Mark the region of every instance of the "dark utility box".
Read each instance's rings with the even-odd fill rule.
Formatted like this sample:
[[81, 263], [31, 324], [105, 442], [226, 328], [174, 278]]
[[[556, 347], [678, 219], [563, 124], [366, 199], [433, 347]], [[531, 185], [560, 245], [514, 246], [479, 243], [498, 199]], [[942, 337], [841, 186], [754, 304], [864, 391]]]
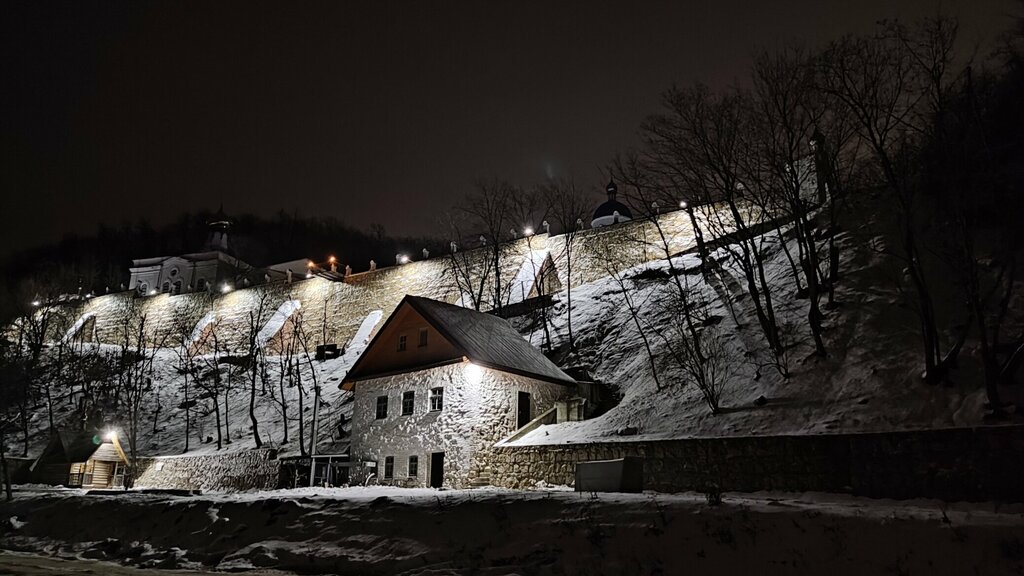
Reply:
[[340, 354], [337, 344], [318, 345], [316, 348], [316, 360], [321, 361], [337, 358]]
[[638, 457], [626, 457], [621, 459], [584, 462], [576, 465], [575, 476], [575, 490], [579, 492], [621, 492], [638, 493], [643, 491], [643, 459]]

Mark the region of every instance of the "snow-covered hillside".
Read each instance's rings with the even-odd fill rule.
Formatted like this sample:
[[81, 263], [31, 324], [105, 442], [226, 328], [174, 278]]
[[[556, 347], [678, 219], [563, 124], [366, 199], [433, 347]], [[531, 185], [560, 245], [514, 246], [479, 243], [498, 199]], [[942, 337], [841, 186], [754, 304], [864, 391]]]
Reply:
[[[687, 285], [706, 296], [732, 363], [732, 374], [721, 393], [722, 413], [712, 416], [696, 387], [690, 385], [678, 366], [666, 361], [666, 343], [650, 335], [663, 387], [658, 391], [645, 349], [615, 279], [606, 278], [573, 290], [573, 327], [579, 351], [563, 360], [563, 365], [585, 367], [594, 380], [614, 386], [624, 395], [619, 405], [593, 420], [544, 426], [514, 441], [515, 445], [718, 436], [855, 432], [980, 425], [986, 397], [978, 375], [967, 365], [955, 376], [956, 386], [928, 386], [919, 379], [920, 347], [912, 313], [904, 307], [883, 263], [884, 256], [872, 249], [871, 226], [865, 224], [838, 237], [843, 250], [842, 280], [836, 291], [837, 308], [825, 311], [827, 358], [814, 357], [805, 318], [808, 301], [796, 296], [787, 259], [774, 233], [764, 238], [773, 245], [773, 256], [766, 264], [775, 292], [777, 311], [787, 332], [790, 378], [783, 378], [769, 363], [771, 357], [742, 285], [743, 275], [720, 248], [714, 255], [722, 266], [705, 278], [699, 273], [696, 255], [683, 255], [674, 259], [674, 268], [686, 270]], [[658, 304], [674, 290], [667, 278], [668, 265], [663, 260], [622, 271], [651, 333], [665, 330], [671, 319]], [[568, 332], [564, 292], [549, 315], [553, 349], [564, 347]], [[527, 328], [534, 344], [540, 346], [546, 338], [535, 322]]]
[[[836, 291], [837, 308], [824, 311], [827, 358], [813, 356], [805, 320], [807, 300], [796, 295], [789, 262], [775, 231], [763, 238], [773, 248], [766, 264], [787, 346], [790, 377], [784, 378], [770, 364], [771, 357], [743, 286], [743, 276], [724, 248], [716, 250], [711, 274], [700, 275], [697, 258], [692, 252], [674, 257], [674, 267], [683, 271], [688, 289], [706, 299], [723, 347], [729, 376], [721, 392], [721, 413], [712, 416], [699, 392], [666, 353], [670, 339], [650, 336], [662, 389], [657, 386], [645, 347], [624, 302], [619, 282], [609, 276], [572, 288], [572, 321], [578, 351], [567, 355], [568, 293], [564, 290], [554, 295], [555, 304], [546, 311], [554, 359], [564, 368], [584, 368], [591, 378], [619, 390], [623, 399], [602, 416], [586, 421], [544, 426], [514, 442], [525, 444], [680, 438], [685, 437], [873, 431], [979, 425], [985, 400], [975, 362], [963, 362], [951, 386], [929, 386], [919, 381], [920, 349], [913, 313], [905, 307], [892, 279], [891, 263], [876, 248], [878, 227], [866, 219], [838, 234], [842, 255], [841, 280]], [[317, 451], [322, 454], [339, 454], [347, 449], [352, 407], [351, 394], [341, 391], [338, 385], [384, 319], [380, 309], [367, 314], [341, 358], [303, 363], [303, 436], [310, 438], [313, 415], [312, 370], [321, 386]], [[185, 433], [184, 390], [179, 357], [173, 350], [155, 350], [152, 374], [154, 392], [146, 400], [138, 447], [143, 455], [171, 455], [183, 452]], [[258, 386], [255, 409], [263, 442], [284, 455], [299, 454], [299, 388], [282, 385], [280, 357], [266, 356], [266, 390]], [[193, 412], [190, 454], [240, 450], [255, 447], [250, 427], [248, 383], [240, 382], [220, 407], [231, 441], [216, 447], [216, 416], [208, 399], [199, 401]], [[671, 334], [672, 313], [662, 304], [674, 289], [666, 261], [656, 261], [619, 271], [650, 334]], [[532, 343], [541, 348], [548, 337], [534, 313], [511, 320]], [[32, 414], [32, 454], [48, 440], [48, 424], [44, 407]], [[75, 415], [71, 403], [57, 406], [58, 426], [71, 426]], [[287, 424], [281, 406], [282, 393], [288, 402]], [[962, 355], [967, 359], [975, 352], [968, 345]]]

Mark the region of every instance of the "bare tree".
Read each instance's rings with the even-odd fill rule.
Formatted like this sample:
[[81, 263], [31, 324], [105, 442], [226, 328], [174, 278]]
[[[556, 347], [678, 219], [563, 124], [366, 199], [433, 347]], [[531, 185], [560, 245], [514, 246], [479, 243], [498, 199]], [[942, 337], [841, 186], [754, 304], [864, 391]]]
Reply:
[[855, 120], [858, 136], [867, 146], [884, 181], [892, 193], [899, 236], [900, 251], [892, 254], [903, 262], [917, 299], [917, 310], [924, 351], [926, 382], [937, 382], [945, 379], [952, 357], [943, 357], [932, 290], [929, 285], [919, 235], [919, 197], [918, 190], [921, 147], [935, 124], [940, 126], [957, 28], [956, 22], [939, 16], [912, 30], [893, 22], [875, 37], [847, 37], [833, 43], [819, 58], [818, 80], [820, 89], [842, 104]]
[[549, 217], [556, 225], [563, 243], [562, 252], [555, 257], [556, 261], [563, 262], [566, 276], [566, 321], [568, 336], [568, 344], [570, 351], [575, 349], [572, 319], [573, 266], [575, 262], [578, 235], [583, 230], [583, 222], [588, 210], [588, 205], [583, 195], [577, 188], [572, 178], [557, 180], [550, 180], [540, 187], [541, 193], [548, 207]]

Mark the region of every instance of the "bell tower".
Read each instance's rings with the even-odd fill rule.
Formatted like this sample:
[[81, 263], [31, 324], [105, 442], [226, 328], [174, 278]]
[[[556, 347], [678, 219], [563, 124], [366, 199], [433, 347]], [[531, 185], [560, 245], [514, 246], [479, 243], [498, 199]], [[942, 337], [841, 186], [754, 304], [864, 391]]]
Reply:
[[230, 254], [230, 249], [228, 240], [228, 236], [232, 223], [230, 219], [223, 210], [223, 204], [207, 223], [208, 227], [208, 235], [205, 248], [209, 250], [215, 250]]

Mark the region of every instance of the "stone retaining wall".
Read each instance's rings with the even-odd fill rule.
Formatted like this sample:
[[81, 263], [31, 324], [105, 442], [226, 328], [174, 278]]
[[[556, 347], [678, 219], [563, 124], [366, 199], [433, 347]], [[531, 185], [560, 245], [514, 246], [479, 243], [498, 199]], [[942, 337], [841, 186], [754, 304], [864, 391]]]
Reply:
[[1024, 501], [1024, 426], [988, 427], [880, 433], [754, 437], [599, 443], [590, 445], [555, 445], [496, 447], [491, 465], [493, 485], [511, 488], [529, 488], [542, 481], [552, 484], [572, 485], [577, 462], [636, 456], [644, 458], [645, 489], [660, 491], [711, 490], [750, 492], [762, 490], [843, 492], [873, 497], [904, 498], [922, 497], [949, 500], [997, 500]]
[[269, 490], [278, 488], [280, 475], [280, 461], [276, 459], [276, 451], [267, 449], [259, 449], [221, 454], [161, 457], [145, 459], [140, 462], [141, 473], [136, 483], [136, 487], [175, 489], [210, 490], [220, 491], [233, 490]]

